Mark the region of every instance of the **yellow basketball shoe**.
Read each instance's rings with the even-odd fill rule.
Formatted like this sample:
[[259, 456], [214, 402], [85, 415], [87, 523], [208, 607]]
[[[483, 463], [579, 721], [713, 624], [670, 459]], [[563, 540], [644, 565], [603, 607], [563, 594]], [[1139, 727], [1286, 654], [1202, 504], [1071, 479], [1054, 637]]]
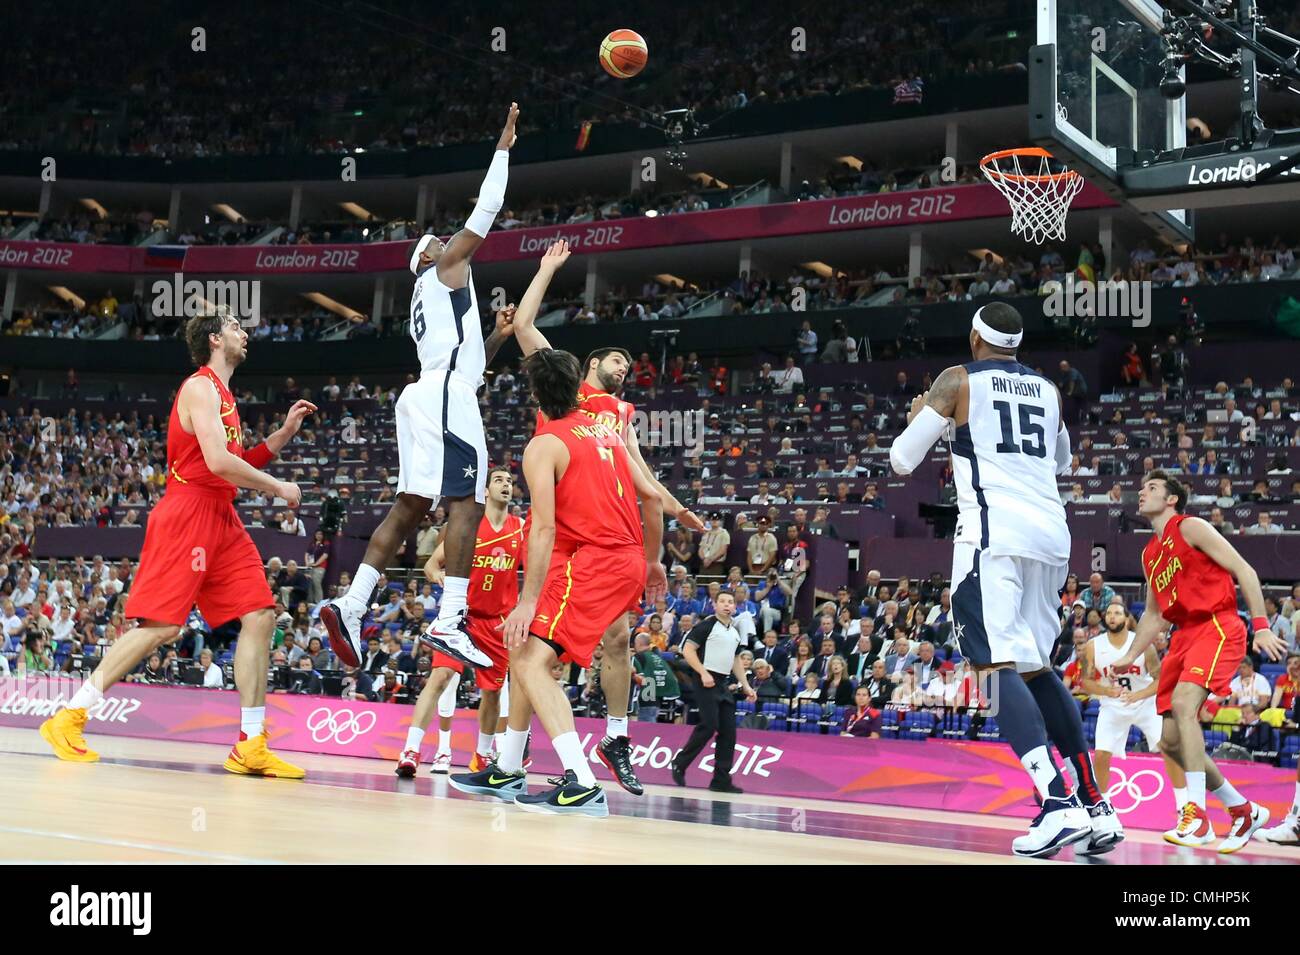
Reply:
[[281, 759], [267, 748], [265, 733], [236, 742], [224, 764], [225, 770], [237, 774], [289, 779], [303, 779], [306, 774], [304, 770]]
[[41, 735], [51, 747], [57, 757], [63, 760], [77, 762], [92, 762], [100, 760], [99, 754], [89, 748], [83, 735], [87, 719], [87, 710], [83, 708], [72, 709], [64, 708], [42, 723], [39, 730]]

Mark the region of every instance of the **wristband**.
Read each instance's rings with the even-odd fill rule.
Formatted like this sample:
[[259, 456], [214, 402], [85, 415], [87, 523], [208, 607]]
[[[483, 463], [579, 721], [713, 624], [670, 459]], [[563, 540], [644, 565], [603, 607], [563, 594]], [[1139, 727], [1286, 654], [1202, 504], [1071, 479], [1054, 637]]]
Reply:
[[1257, 632], [1263, 630], [1272, 630], [1266, 617], [1260, 616], [1252, 618], [1252, 632]]
[[263, 442], [252, 448], [244, 451], [243, 457], [246, 462], [259, 470], [263, 468], [273, 460], [275, 456], [270, 450], [266, 443]]

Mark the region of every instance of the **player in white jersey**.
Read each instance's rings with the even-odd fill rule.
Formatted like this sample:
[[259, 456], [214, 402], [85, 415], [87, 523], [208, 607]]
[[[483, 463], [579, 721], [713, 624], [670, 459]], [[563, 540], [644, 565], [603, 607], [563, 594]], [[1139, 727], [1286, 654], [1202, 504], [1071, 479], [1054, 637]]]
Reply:
[[466, 629], [467, 595], [476, 532], [484, 511], [487, 471], [486, 441], [476, 396], [486, 364], [511, 332], [511, 308], [498, 313], [493, 335], [484, 343], [470, 267], [471, 257], [484, 240], [504, 203], [510, 149], [514, 143], [518, 106], [512, 103], [495, 153], [465, 227], [445, 243], [428, 234], [414, 242], [409, 266], [416, 279], [411, 305], [410, 330], [421, 365], [420, 380], [404, 388], [395, 410], [399, 459], [398, 496], [387, 517], [372, 534], [364, 557], [345, 596], [322, 607], [320, 615], [335, 653], [347, 666], [358, 666], [363, 658], [360, 624], [380, 575], [428, 512], [441, 499], [449, 517], [444, 533], [446, 577], [438, 617], [420, 638], [447, 655], [474, 666], [490, 666], [491, 660], [472, 643]]
[[[1023, 334], [1023, 320], [1014, 307], [995, 302], [976, 311], [969, 338], [973, 362], [944, 369], [929, 391], [913, 400], [908, 426], [890, 448], [891, 464], [899, 475], [912, 474], [942, 435], [949, 434], [959, 509], [951, 582], [953, 623], [962, 653], [989, 683], [1001, 731], [1029, 773], [1042, 800], [1042, 810], [1026, 835], [1012, 841], [1015, 854], [1042, 857], [1054, 855], [1067, 845], [1086, 842], [1078, 852], [1097, 853], [1112, 849], [1124, 836], [1116, 814], [1097, 787], [1078, 706], [1051, 667], [1050, 657], [1058, 632], [1059, 594], [1068, 573], [1070, 538], [1055, 479], [1071, 460], [1069, 436], [1062, 422], [1060, 395], [1053, 383], [1016, 360]], [[1080, 787], [1071, 793], [1048, 748], [1049, 737], [1074, 768]]]
[[[1159, 752], [1163, 721], [1157, 712], [1156, 703], [1160, 662], [1153, 645], [1123, 673], [1116, 672], [1116, 664], [1131, 648], [1136, 634], [1128, 628], [1128, 613], [1120, 602], [1106, 607], [1103, 617], [1104, 631], [1087, 644], [1080, 664], [1081, 688], [1100, 700], [1094, 747], [1094, 762], [1098, 787], [1105, 794], [1110, 795], [1110, 768], [1112, 753], [1124, 758], [1130, 729], [1135, 725], [1142, 731], [1150, 752]], [[1163, 761], [1173, 790], [1176, 814], [1186, 803], [1186, 779], [1183, 769], [1166, 754]], [[1127, 776], [1125, 782], [1115, 788], [1117, 793], [1134, 782]]]

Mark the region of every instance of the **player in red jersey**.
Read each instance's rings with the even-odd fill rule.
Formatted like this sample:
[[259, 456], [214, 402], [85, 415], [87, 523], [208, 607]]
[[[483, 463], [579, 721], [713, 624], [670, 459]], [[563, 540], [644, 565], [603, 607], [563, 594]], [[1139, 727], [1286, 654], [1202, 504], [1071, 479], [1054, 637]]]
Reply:
[[[556, 661], [589, 665], [611, 617], [637, 608], [646, 586], [647, 564], [657, 562], [663, 524], [649, 524], [643, 536], [637, 500], [657, 497], [658, 491], [631, 462], [620, 437], [611, 427], [580, 412], [577, 397], [580, 369], [577, 359], [568, 353], [544, 348], [524, 360], [533, 395], [548, 418], [525, 449], [523, 469], [533, 508], [523, 595], [504, 624], [514, 684], [506, 740], [499, 760], [482, 773], [450, 777], [459, 790], [511, 799], [526, 811], [608, 816], [605, 794], [596, 782], [576, 732], [570, 702], [549, 673]], [[531, 711], [536, 712], [566, 770], [558, 786], [530, 797], [521, 761]]]
[[[642, 457], [633, 420], [635, 406], [617, 397], [631, 365], [631, 356], [624, 348], [604, 347], [591, 352], [582, 368], [585, 376], [579, 385], [579, 412], [612, 428], [624, 444], [632, 466], [643, 474], [655, 489], [657, 495], [642, 502], [644, 526], [661, 525], [665, 514], [692, 530], [703, 530], [702, 521], [674, 497], [655, 476]], [[632, 674], [630, 647], [630, 628], [627, 614], [618, 613], [606, 627], [602, 639], [601, 685], [607, 704], [607, 731], [597, 748], [597, 755], [625, 790], [638, 795], [644, 791], [632, 767], [628, 720]], [[571, 254], [567, 242], [561, 240], [552, 244], [543, 256], [537, 274], [521, 301], [513, 319], [516, 338], [525, 357], [540, 349], [552, 347], [534, 323], [550, 280]], [[666, 577], [657, 559], [648, 571], [646, 598], [651, 602], [666, 593]], [[546, 416], [539, 411], [537, 423], [539, 429], [545, 422]]]
[[1235, 581], [1240, 587], [1253, 620], [1253, 649], [1278, 660], [1287, 647], [1268, 627], [1260, 582], [1254, 570], [1207, 521], [1183, 514], [1188, 497], [1187, 487], [1159, 469], [1146, 475], [1139, 497], [1139, 513], [1151, 521], [1154, 534], [1141, 555], [1148, 596], [1130, 650], [1112, 665], [1117, 672], [1125, 671], [1170, 624], [1178, 627], [1160, 669], [1156, 709], [1164, 717], [1160, 745], [1186, 772], [1188, 799], [1177, 828], [1165, 833], [1165, 840], [1178, 845], [1201, 846], [1217, 838], [1206, 812], [1207, 787], [1228, 809], [1232, 824], [1218, 852], [1238, 852], [1269, 819], [1269, 811], [1238, 793], [1206, 754], [1198, 714], [1209, 695], [1226, 695], [1247, 649], [1246, 629], [1238, 616]]
[[41, 733], [62, 760], [94, 762], [99, 756], [87, 747], [83, 735], [88, 709], [103, 699], [103, 694], [157, 648], [176, 640], [195, 603], [207, 622], [215, 626], [239, 617], [241, 628], [235, 659], [235, 677], [241, 700], [241, 733], [224, 765], [228, 771], [239, 774], [301, 779], [306, 773], [268, 751], [263, 722], [270, 640], [274, 624], [274, 605], [262, 559], [232, 504], [240, 487], [256, 489], [298, 506], [301, 496], [298, 485], [279, 481], [262, 470], [298, 431], [305, 416], [317, 410], [309, 401], [298, 401], [290, 408], [284, 425], [255, 448], [244, 450], [240, 420], [228, 379], [246, 357], [248, 336], [235, 317], [204, 316], [190, 319], [185, 329], [189, 350], [199, 369], [181, 386], [171, 410], [167, 433], [168, 488], [158, 505], [150, 512], [138, 573], [128, 593], [124, 615], [138, 623], [108, 649], [100, 665], [64, 709], [41, 725]]
[[[494, 468], [489, 472], [485, 512], [477, 530], [467, 599], [468, 609], [467, 626], [472, 641], [493, 661], [490, 667], [476, 667], [475, 678], [482, 695], [478, 712], [480, 731], [470, 771], [486, 768], [498, 718], [500, 694], [505, 684], [509, 659], [500, 627], [519, 599], [517, 568], [524, 558], [523, 522], [508, 512], [513, 490], [513, 477], [505, 468]], [[455, 676], [464, 672], [462, 662], [435, 649], [431, 672], [416, 702], [406, 743], [396, 769], [397, 775], [408, 778], [416, 775], [421, 744], [443, 693]], [[443, 550], [441, 543], [429, 562], [434, 574], [441, 572]]]

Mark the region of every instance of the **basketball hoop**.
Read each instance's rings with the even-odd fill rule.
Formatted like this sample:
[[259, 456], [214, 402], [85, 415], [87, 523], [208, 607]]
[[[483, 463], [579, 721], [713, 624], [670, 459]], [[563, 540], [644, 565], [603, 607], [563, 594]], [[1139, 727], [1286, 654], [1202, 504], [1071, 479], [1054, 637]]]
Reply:
[[1049, 239], [1065, 240], [1065, 219], [1071, 203], [1083, 187], [1084, 181], [1080, 174], [1068, 168], [1040, 147], [1005, 149], [989, 154], [979, 162], [985, 176], [1009, 202], [1012, 210], [1012, 231], [1027, 240], [1041, 245]]

